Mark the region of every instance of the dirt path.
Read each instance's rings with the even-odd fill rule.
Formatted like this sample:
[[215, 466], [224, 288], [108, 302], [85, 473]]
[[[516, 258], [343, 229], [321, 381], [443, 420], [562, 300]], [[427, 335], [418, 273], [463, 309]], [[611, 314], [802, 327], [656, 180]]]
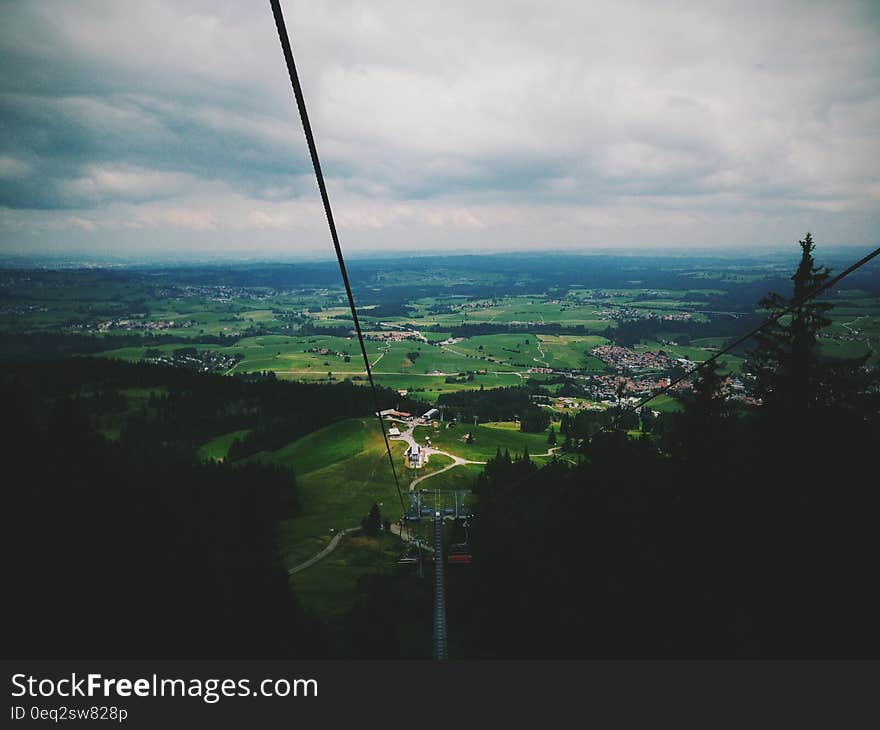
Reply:
[[536, 344], [537, 348], [540, 353], [542, 359], [537, 358], [533, 358], [533, 361], [537, 362], [545, 366], [545, 367], [549, 367], [549, 364], [546, 360], [546, 351], [542, 348], [542, 344], [539, 339], [535, 335]]
[[475, 359], [472, 355], [458, 351], [447, 345], [442, 345], [441, 349], [448, 351], [458, 356], [466, 358]]
[[288, 574], [293, 575], [313, 565], [334, 551], [343, 537], [354, 532], [360, 531], [362, 527], [358, 526], [357, 527], [347, 528], [339, 531], [331, 540], [325, 548], [315, 555], [304, 562], [288, 570]]
[[390, 350], [390, 345], [383, 350], [376, 359], [376, 360], [369, 364], [372, 369]]
[[428, 453], [440, 454], [452, 458], [454, 462], [440, 469], [412, 480], [409, 486], [409, 491], [413, 491], [416, 485], [427, 479], [433, 477], [458, 466], [469, 464], [485, 465], [487, 462], [466, 460], [448, 453], [435, 450]]
[[486, 371], [489, 373], [496, 375], [501, 375], [510, 374], [518, 376], [521, 380], [525, 380], [523, 374], [517, 371]]

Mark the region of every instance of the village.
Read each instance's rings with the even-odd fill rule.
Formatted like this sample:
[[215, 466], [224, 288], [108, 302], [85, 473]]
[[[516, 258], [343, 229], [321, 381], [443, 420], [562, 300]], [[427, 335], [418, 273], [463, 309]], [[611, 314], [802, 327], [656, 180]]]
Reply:
[[202, 372], [225, 372], [234, 367], [244, 357], [238, 353], [231, 355], [211, 350], [198, 350], [193, 347], [176, 348], [170, 355], [154, 348], [145, 349], [143, 361], [185, 368]]
[[142, 330], [150, 332], [191, 328], [198, 324], [196, 320], [185, 320], [181, 321], [173, 320], [150, 320], [139, 318], [128, 318], [124, 319], [109, 320], [101, 322], [93, 327], [99, 332], [105, 332], [113, 330], [134, 331]]
[[590, 350], [590, 354], [606, 363], [613, 368], [620, 371], [633, 370], [654, 370], [665, 371], [679, 366], [683, 364], [678, 360], [672, 358], [662, 351], [652, 352], [653, 351], [638, 352], [630, 348], [611, 344], [596, 346]]

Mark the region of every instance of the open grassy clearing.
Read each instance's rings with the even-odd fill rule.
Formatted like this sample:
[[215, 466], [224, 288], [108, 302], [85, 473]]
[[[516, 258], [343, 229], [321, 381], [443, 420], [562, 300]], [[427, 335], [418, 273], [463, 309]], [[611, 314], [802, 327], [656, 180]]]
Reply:
[[680, 401], [672, 396], [663, 394], [658, 396], [649, 402], [646, 407], [659, 412], [663, 413], [678, 412], [683, 410], [683, 406]]
[[[449, 428], [415, 427], [414, 436], [419, 443], [424, 443], [425, 436], [430, 437], [433, 447], [473, 461], [485, 461], [495, 456], [497, 449], [508, 449], [512, 455], [523, 453], [526, 447], [532, 455], [546, 453], [548, 449], [546, 434], [537, 434], [523, 433], [517, 430], [485, 424], [475, 425], [462, 423]], [[461, 440], [469, 433], [474, 435], [474, 443], [468, 444]]]
[[251, 429], [241, 429], [224, 434], [212, 439], [201, 446], [198, 450], [198, 456], [203, 459], [209, 459], [221, 461], [225, 460], [232, 444], [237, 439], [241, 439], [249, 433]]
[[462, 354], [476, 362], [470, 367], [487, 368], [501, 366], [524, 371], [533, 367], [547, 367], [569, 369], [587, 368], [601, 371], [604, 367], [599, 361], [587, 354], [591, 347], [608, 342], [604, 337], [594, 336], [544, 335], [531, 333], [515, 334], [478, 335], [443, 348], [449, 351]]
[[[358, 525], [375, 501], [395, 521], [401, 510], [383, 441], [374, 418], [344, 420], [319, 430], [277, 451], [261, 453], [249, 458], [263, 462], [291, 467], [296, 475], [303, 516], [282, 522], [279, 526], [279, 544], [286, 563], [290, 568], [321, 550], [338, 530]], [[392, 450], [397, 464], [403, 464], [404, 443], [391, 442]], [[401, 476], [402, 488], [406, 488], [405, 477]]]
[[[407, 390], [410, 397], [433, 404], [441, 393], [478, 389], [482, 386], [488, 388], [516, 386], [522, 384], [523, 380], [517, 373], [509, 372], [501, 372], [482, 375], [475, 375], [472, 381], [464, 381], [452, 383], [447, 383], [444, 376], [435, 376], [412, 374], [404, 375], [380, 373], [374, 375], [377, 383], [390, 388]], [[364, 380], [359, 383], [366, 384]]]
[[605, 368], [604, 363], [592, 356], [587, 354], [593, 347], [609, 343], [606, 338], [599, 336], [591, 336], [585, 337], [566, 335], [539, 335], [538, 338], [545, 353], [545, 360], [549, 363], [549, 367], [559, 368], [586, 369], [601, 373]]
[[462, 490], [467, 491], [472, 487], [474, 482], [483, 469], [482, 465], [473, 465], [468, 464], [457, 466], [428, 481], [422, 485], [425, 488], [436, 488]]

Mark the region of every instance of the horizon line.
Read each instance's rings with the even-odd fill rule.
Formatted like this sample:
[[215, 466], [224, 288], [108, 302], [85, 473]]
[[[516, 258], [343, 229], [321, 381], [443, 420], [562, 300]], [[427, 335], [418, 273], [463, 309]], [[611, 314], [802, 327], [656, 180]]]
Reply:
[[[35, 252], [0, 252], [0, 267], [20, 268], [27, 263], [36, 266], [51, 264], [78, 264], [91, 267], [144, 265], [229, 264], [306, 264], [335, 262], [332, 251], [319, 253], [315, 251], [295, 253], [228, 251], [200, 252], [196, 251], [184, 253], [170, 251], [111, 253], [104, 251], [75, 250], [62, 252], [43, 251]], [[496, 257], [501, 256], [527, 257], [536, 255], [565, 257], [594, 256], [692, 256], [728, 258], [733, 255], [751, 257], [784, 254], [792, 251], [792, 244], [758, 245], [746, 246], [732, 245], [678, 246], [588, 246], [581, 249], [569, 248], [539, 248], [493, 249], [482, 251], [427, 249], [361, 249], [352, 251], [346, 255], [350, 261], [432, 258]], [[863, 250], [863, 246], [855, 244], [832, 244], [821, 245], [821, 250], [838, 252]]]

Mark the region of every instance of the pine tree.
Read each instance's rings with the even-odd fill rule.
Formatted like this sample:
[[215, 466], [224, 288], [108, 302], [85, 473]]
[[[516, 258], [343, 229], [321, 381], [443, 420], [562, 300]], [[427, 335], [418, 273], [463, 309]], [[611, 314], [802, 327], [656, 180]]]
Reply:
[[364, 533], [369, 536], [374, 536], [378, 534], [381, 524], [381, 513], [378, 504], [374, 503], [371, 508], [369, 514], [362, 519], [361, 526]]
[[571, 435], [571, 418], [567, 413], [563, 413], [560, 424], [560, 433], [564, 435]]
[[694, 381], [694, 397], [686, 405], [684, 412], [680, 414], [675, 435], [677, 443], [676, 448], [688, 458], [700, 462], [717, 461], [718, 456], [724, 451], [727, 439], [730, 410], [725, 398], [721, 391], [722, 378], [718, 370], [719, 366], [716, 360], [709, 365], [703, 367]]
[[[757, 348], [749, 353], [747, 368], [755, 378], [755, 390], [768, 406], [781, 408], [790, 412], [802, 411], [815, 403], [820, 395], [821, 365], [818, 354], [818, 332], [831, 323], [826, 314], [831, 308], [832, 304], [811, 299], [799, 304], [790, 315], [783, 316], [756, 336]], [[828, 267], [816, 267], [812, 253], [815, 248], [811, 234], [807, 233], [804, 239], [800, 241], [801, 259], [793, 277], [793, 292], [790, 301], [777, 293], [770, 293], [758, 304], [771, 315], [778, 314], [822, 285], [830, 275]]]
[[721, 393], [722, 378], [719, 372], [719, 364], [716, 360], [708, 366], [704, 366], [694, 382], [695, 410], [699, 412], [701, 419], [707, 423], [717, 422], [726, 416], [728, 409], [725, 399]]

